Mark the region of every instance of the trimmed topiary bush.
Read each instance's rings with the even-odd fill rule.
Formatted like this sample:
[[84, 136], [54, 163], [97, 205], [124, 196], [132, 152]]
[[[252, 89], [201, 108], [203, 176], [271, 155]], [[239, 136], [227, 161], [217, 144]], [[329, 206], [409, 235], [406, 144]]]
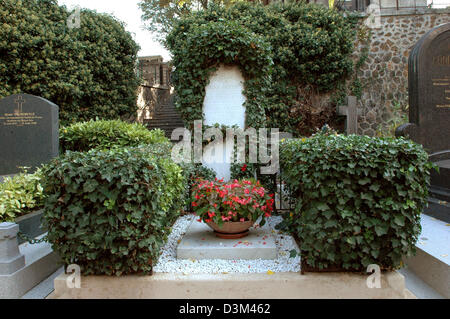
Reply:
[[409, 140], [389, 138], [371, 138], [366, 136], [317, 134], [311, 138], [282, 141], [280, 152], [283, 177], [289, 187], [295, 203], [295, 210], [284, 221], [282, 226], [299, 238], [302, 262], [313, 268], [339, 268], [359, 270], [365, 270], [369, 264], [377, 264], [383, 269], [394, 269], [400, 265], [402, 256], [411, 256], [415, 251], [415, 243], [421, 231], [420, 215], [426, 203], [432, 165], [428, 160], [428, 156], [421, 146]]
[[60, 128], [60, 147], [63, 152], [68, 150], [73, 151], [87, 151], [94, 148], [108, 149], [112, 147], [138, 146], [144, 144], [170, 143], [169, 139], [166, 138], [163, 131], [159, 129], [149, 130], [141, 124], [134, 123], [132, 124], [118, 120], [102, 120], [92, 121], [76, 123], [69, 126]]
[[66, 265], [74, 263], [80, 265], [83, 275], [95, 274], [117, 275], [135, 273], [150, 274], [158, 258], [160, 249], [170, 232], [171, 227], [179, 215], [183, 199], [178, 195], [185, 190], [185, 183], [180, 167], [171, 160], [161, 148], [153, 150], [151, 145], [146, 147], [115, 149], [104, 151], [95, 149], [88, 152], [69, 152], [48, 164], [42, 173], [47, 177], [43, 182], [44, 191], [46, 195], [44, 217], [44, 223], [48, 228], [48, 240]]
[[139, 83], [135, 70], [139, 47], [133, 39], [131, 34], [125, 30], [123, 23], [109, 15], [84, 9], [80, 12], [80, 27], [68, 28], [67, 21], [72, 12], [63, 6], [59, 6], [56, 0], [1, 0], [0, 10], [0, 98], [17, 93], [27, 93], [46, 98], [59, 106], [59, 116], [61, 123], [65, 124], [97, 118], [110, 119], [133, 116], [137, 110], [136, 93]]

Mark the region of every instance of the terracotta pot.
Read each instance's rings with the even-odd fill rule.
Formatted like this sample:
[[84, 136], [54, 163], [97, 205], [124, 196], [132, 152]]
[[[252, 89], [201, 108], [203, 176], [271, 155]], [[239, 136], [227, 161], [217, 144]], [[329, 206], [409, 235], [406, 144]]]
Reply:
[[224, 222], [221, 228], [216, 223], [212, 222], [207, 223], [208, 226], [212, 228], [215, 232], [216, 236], [225, 239], [232, 239], [241, 238], [247, 236], [249, 232], [248, 228], [253, 227], [254, 221], [247, 221], [243, 222]]

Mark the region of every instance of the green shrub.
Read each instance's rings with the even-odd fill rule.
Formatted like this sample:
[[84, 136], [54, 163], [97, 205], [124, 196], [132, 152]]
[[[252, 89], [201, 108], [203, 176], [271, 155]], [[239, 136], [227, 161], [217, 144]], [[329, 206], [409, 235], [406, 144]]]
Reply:
[[113, 119], [125, 116], [134, 115], [137, 109], [136, 100], [136, 91], [139, 84], [135, 71], [138, 48], [130, 33], [125, 30], [123, 23], [108, 15], [89, 10], [81, 10], [80, 27], [68, 28], [67, 21], [72, 12], [61, 6], [54, 0], [1, 0], [0, 10], [0, 98], [17, 93], [28, 93], [45, 98], [57, 104], [60, 108], [59, 119], [64, 124], [87, 120], [94, 118]]
[[42, 174], [40, 169], [32, 174], [28, 174], [26, 170], [23, 172], [13, 177], [6, 177], [2, 183], [0, 183], [0, 222], [13, 221], [15, 218], [41, 208], [43, 204], [43, 190], [41, 184]]
[[182, 173], [184, 177], [186, 182], [185, 193], [184, 202], [185, 200], [185, 206], [188, 210], [190, 209], [191, 195], [192, 186], [193, 186], [197, 179], [212, 180], [216, 179], [216, 175], [215, 171], [200, 164], [192, 163], [185, 163], [183, 162], [179, 164], [182, 170]]
[[[166, 44], [172, 53], [174, 66], [173, 81], [177, 94], [176, 105], [187, 125], [202, 117], [202, 107], [205, 94], [205, 88], [211, 75], [219, 64], [233, 64], [240, 68], [245, 79], [245, 85], [243, 93], [246, 97], [246, 125], [252, 127], [278, 127], [290, 132], [299, 134], [305, 118], [329, 118], [316, 114], [305, 106], [310, 94], [332, 92], [339, 87], [345, 87], [345, 81], [355, 72], [352, 56], [358, 20], [354, 14], [344, 14], [317, 4], [307, 4], [300, 2], [285, 4], [277, 3], [266, 6], [245, 2], [238, 2], [226, 7], [210, 4], [207, 9], [194, 11], [181, 17], [175, 22], [166, 39]], [[334, 108], [330, 107], [327, 114], [331, 116], [334, 112]], [[312, 90], [303, 94], [305, 88], [311, 86]]]
[[76, 123], [69, 126], [60, 128], [60, 147], [63, 152], [68, 150], [73, 151], [87, 151], [94, 148], [99, 148], [108, 149], [115, 146], [123, 147], [128, 146], [138, 146], [144, 144], [171, 143], [165, 136], [163, 131], [159, 129], [150, 131], [142, 125], [135, 123], [131, 124], [118, 120], [102, 120], [92, 121]]
[[167, 156], [162, 155], [159, 144], [155, 152], [151, 146], [132, 148], [114, 149], [103, 151], [95, 149], [88, 152], [68, 152], [59, 158], [54, 160], [46, 166], [43, 172], [46, 178], [43, 184], [44, 191], [47, 196], [45, 202], [44, 223], [48, 228], [48, 239], [65, 264], [75, 263], [80, 265], [83, 275], [96, 274], [117, 275], [135, 273], [149, 274], [158, 258], [160, 249], [167, 237], [174, 222], [180, 213], [180, 208], [183, 202], [179, 195], [184, 191], [185, 184], [180, 167]]
[[399, 267], [402, 256], [409, 256], [415, 252], [415, 243], [421, 231], [420, 215], [427, 201], [430, 170], [433, 165], [428, 160], [428, 156], [421, 146], [409, 140], [389, 138], [374, 138], [352, 135], [317, 134], [311, 138], [299, 140], [288, 140], [281, 143], [280, 154], [283, 177], [290, 189], [296, 205], [291, 217], [285, 219], [284, 226], [299, 238], [302, 258], [309, 266], [321, 268], [334, 267], [363, 270], [370, 264], [377, 264], [385, 270]]

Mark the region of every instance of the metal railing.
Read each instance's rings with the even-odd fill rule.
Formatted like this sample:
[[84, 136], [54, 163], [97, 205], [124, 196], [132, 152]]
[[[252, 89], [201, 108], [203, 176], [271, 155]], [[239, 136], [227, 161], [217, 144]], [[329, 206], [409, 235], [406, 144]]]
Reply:
[[405, 9], [415, 9], [424, 8], [428, 7], [427, 0], [380, 0], [376, 1], [372, 0], [339, 0], [334, 4], [338, 9], [348, 11], [356, 11], [365, 12], [371, 4], [378, 5], [381, 12], [388, 10], [392, 11], [393, 10], [397, 11]]

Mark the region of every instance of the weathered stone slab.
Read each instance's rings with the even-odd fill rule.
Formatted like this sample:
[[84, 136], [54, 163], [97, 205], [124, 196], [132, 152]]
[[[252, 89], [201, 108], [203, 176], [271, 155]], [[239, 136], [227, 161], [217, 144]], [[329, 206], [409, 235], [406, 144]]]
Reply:
[[[203, 105], [204, 120], [204, 124], [209, 125], [219, 124], [231, 127], [235, 125], [241, 128], [245, 128], [245, 109], [244, 104], [246, 99], [242, 92], [244, 88], [244, 79], [241, 72], [237, 66], [227, 66], [221, 65], [216, 72], [212, 75], [208, 84], [205, 89], [205, 97]], [[232, 141], [226, 141], [226, 137], [223, 135], [223, 143], [211, 144], [207, 145], [204, 150], [203, 165], [214, 170], [218, 178], [230, 179], [231, 159], [233, 149], [233, 145]]]
[[25, 166], [35, 168], [48, 161], [54, 157], [58, 156], [59, 148], [58, 106], [47, 100], [42, 98], [27, 94], [17, 94], [0, 99], [0, 175], [14, 174], [20, 171], [19, 167]]
[[412, 299], [416, 298], [405, 287], [404, 277], [396, 271], [381, 273], [381, 289], [372, 289], [367, 287], [367, 281], [368, 275], [355, 273], [308, 273], [304, 275], [294, 272], [276, 273], [272, 275], [258, 273], [246, 274], [192, 274], [156, 273], [152, 276], [81, 276], [81, 289], [69, 289], [66, 282], [69, 275], [61, 274], [55, 280], [55, 291], [48, 299], [95, 299], [104, 298], [131, 299], [135, 298], [146, 299], [312, 299], [324, 299], [328, 298], [337, 299]]
[[223, 239], [216, 237], [212, 229], [204, 223], [194, 220], [187, 231], [177, 248], [177, 259], [226, 259], [230, 260], [239, 259], [243, 259], [247, 260], [254, 259], [277, 259], [277, 250], [274, 237], [272, 236], [270, 227], [267, 224], [259, 228], [251, 228], [249, 236], [239, 239]]

